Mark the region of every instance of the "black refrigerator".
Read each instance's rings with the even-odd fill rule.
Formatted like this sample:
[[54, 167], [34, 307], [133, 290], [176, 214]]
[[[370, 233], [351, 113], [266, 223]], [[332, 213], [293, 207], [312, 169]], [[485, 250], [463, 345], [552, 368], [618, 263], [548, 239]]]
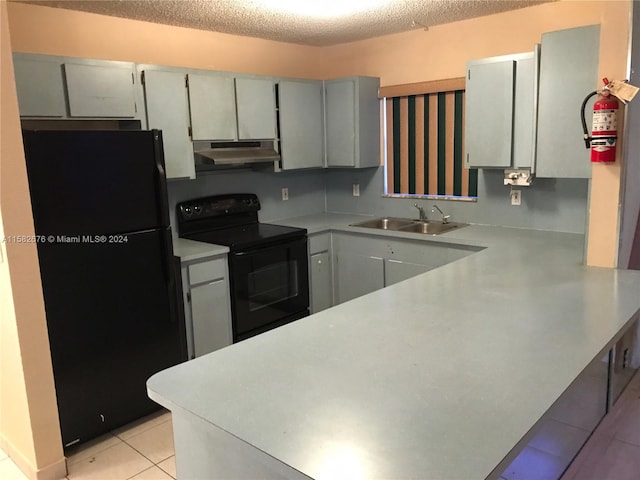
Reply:
[[180, 288], [173, 259], [161, 131], [63, 131], [23, 130], [24, 144], [57, 399], [64, 447], [82, 442], [159, 409], [146, 395], [146, 380], [155, 373], [187, 359], [183, 314], [180, 308]]

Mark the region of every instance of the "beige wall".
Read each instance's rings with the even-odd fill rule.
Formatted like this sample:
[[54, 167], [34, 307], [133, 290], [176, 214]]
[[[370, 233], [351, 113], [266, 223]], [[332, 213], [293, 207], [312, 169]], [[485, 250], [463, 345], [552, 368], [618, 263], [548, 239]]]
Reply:
[[[54, 385], [36, 247], [34, 243], [20, 244], [7, 242], [1, 245], [0, 274], [0, 444], [30, 478], [45, 478], [58, 479], [66, 473], [58, 421]], [[0, 47], [1, 51], [0, 92], [0, 237], [15, 235], [34, 235], [21, 136], [5, 1], [0, 3]]]

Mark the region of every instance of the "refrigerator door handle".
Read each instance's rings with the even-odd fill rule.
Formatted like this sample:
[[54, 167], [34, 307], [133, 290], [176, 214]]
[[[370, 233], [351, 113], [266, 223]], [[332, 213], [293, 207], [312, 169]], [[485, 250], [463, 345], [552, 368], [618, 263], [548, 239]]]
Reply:
[[164, 226], [170, 225], [168, 204], [165, 200], [168, 196], [166, 180], [165, 166], [163, 145], [162, 130], [153, 129], [152, 131], [154, 140], [154, 149], [156, 172], [157, 196], [157, 205], [159, 205], [160, 224]]

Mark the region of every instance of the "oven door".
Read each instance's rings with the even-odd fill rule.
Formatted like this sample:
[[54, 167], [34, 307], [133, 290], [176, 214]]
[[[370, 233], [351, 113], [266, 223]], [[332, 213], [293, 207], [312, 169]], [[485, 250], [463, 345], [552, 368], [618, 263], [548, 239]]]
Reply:
[[298, 239], [241, 252], [233, 252], [229, 254], [231, 299], [234, 343], [297, 319], [308, 315], [309, 301], [308, 267], [307, 258], [307, 241], [306, 236]]

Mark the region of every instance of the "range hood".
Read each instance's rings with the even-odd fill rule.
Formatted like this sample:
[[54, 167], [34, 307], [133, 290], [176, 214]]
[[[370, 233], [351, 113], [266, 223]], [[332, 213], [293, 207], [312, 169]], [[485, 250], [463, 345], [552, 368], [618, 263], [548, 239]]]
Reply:
[[244, 167], [250, 166], [258, 164], [273, 163], [279, 161], [280, 157], [279, 153], [275, 150], [273, 141], [218, 142], [197, 141], [193, 143], [196, 172], [219, 170], [227, 168]]

